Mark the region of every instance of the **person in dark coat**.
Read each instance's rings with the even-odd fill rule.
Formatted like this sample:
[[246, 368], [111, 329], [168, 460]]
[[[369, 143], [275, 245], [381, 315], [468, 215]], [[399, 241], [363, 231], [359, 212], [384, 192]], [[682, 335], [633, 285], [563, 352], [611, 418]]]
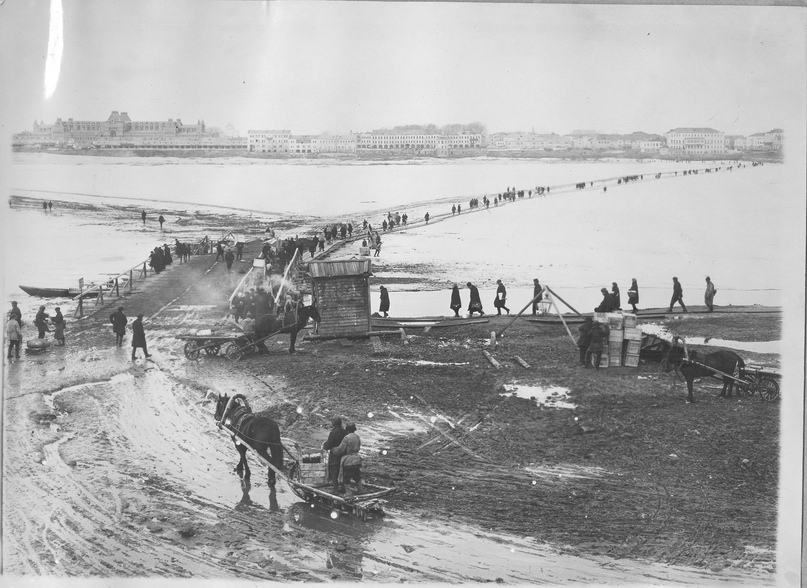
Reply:
[[244, 247], [244, 243], [240, 242], [236, 243], [236, 260], [242, 260], [243, 251]]
[[543, 298], [543, 288], [540, 284], [539, 280], [536, 278], [534, 281], [534, 288], [533, 295], [534, 297], [532, 305], [532, 314], [537, 316], [538, 307]]
[[40, 306], [40, 307], [35, 317], [34, 324], [38, 330], [38, 339], [45, 339], [45, 333], [49, 331], [47, 323], [49, 316], [45, 311], [45, 306]]
[[169, 245], [168, 244], [164, 244], [163, 249], [163, 256], [165, 265], [168, 265], [172, 264], [173, 259], [171, 254]]
[[315, 238], [312, 238], [309, 244], [309, 253], [311, 258], [314, 258], [317, 248], [319, 242], [317, 237], [313, 237]]
[[450, 309], [454, 311], [455, 317], [459, 317], [459, 310], [461, 309], [462, 305], [459, 289], [456, 283], [453, 286], [451, 296]]
[[332, 421], [332, 428], [327, 439], [322, 445], [322, 450], [329, 450], [328, 466], [328, 470], [334, 493], [337, 493], [339, 489], [339, 471], [341, 463], [341, 458], [333, 452], [339, 447], [347, 432], [343, 427], [341, 417], [335, 417]]
[[506, 289], [500, 278], [497, 281], [498, 286], [497, 288], [496, 297], [494, 301], [494, 305], [497, 309], [497, 314], [501, 316], [501, 309], [504, 308], [507, 312], [507, 314], [510, 314], [510, 310], [506, 306], [506, 295], [507, 297]]
[[55, 328], [54, 337], [58, 345], [64, 346], [65, 342], [64, 332], [65, 326], [65, 321], [59, 306], [55, 308], [56, 313], [53, 319], [53, 323]]
[[160, 273], [164, 267], [162, 264], [160, 252], [159, 248], [155, 248], [150, 255], [150, 259], [149, 264], [156, 273]]
[[160, 215], [158, 219], [159, 224], [161, 229], [163, 228], [163, 225], [165, 221], [165, 217], [164, 219], [163, 215]]
[[470, 298], [468, 310], [469, 314], [469, 317], [472, 317], [474, 312], [478, 312], [481, 317], [484, 313], [478, 289], [470, 282], [469, 282], [466, 284], [470, 291]]
[[611, 312], [613, 309], [613, 305], [614, 303], [613, 298], [606, 288], [601, 288], [601, 292], [603, 295], [603, 299], [599, 306], [594, 309], [595, 312]]
[[143, 323], [142, 324], [143, 315], [142, 313], [137, 315], [137, 319], [133, 322], [132, 327], [133, 334], [132, 339], [132, 361], [136, 360], [136, 352], [137, 348], [142, 348], [146, 359], [152, 355], [148, 353]]
[[634, 313], [638, 312], [636, 305], [639, 301], [639, 295], [638, 284], [636, 278], [632, 278], [630, 289], [628, 291], [628, 303], [631, 304]]
[[380, 303], [379, 312], [382, 312], [384, 317], [388, 317], [388, 313], [390, 306], [390, 302], [389, 295], [387, 290], [384, 286], [380, 286]]
[[126, 326], [129, 321], [124, 312], [124, 308], [120, 306], [117, 311], [110, 316], [110, 321], [113, 326], [113, 332], [116, 336], [116, 346], [121, 347], [126, 330]]
[[8, 314], [9, 314], [9, 318], [15, 318], [20, 325], [22, 325], [22, 313], [16, 301], [11, 302], [12, 307]]
[[146, 213], [144, 209], [141, 213], [141, 216], [143, 224], [145, 225], [146, 219]]
[[586, 366], [586, 354], [591, 341], [591, 329], [593, 325], [593, 318], [587, 316], [584, 320], [583, 324], [578, 327], [579, 336], [577, 342], [579, 353], [579, 360], [581, 365]]
[[585, 367], [590, 367], [592, 356], [595, 357], [595, 369], [599, 369], [603, 348], [603, 341], [607, 335], [604, 325], [595, 322], [593, 323], [589, 332], [589, 345], [586, 351], [584, 362]]
[[616, 282], [612, 282], [612, 289], [611, 291], [614, 302], [613, 310], [621, 310], [621, 295], [618, 286]]
[[231, 249], [228, 249], [226, 252], [224, 257], [228, 273], [231, 270], [235, 257]]
[[677, 302], [680, 304], [683, 309], [683, 312], [688, 312], [686, 307], [683, 302], [682, 297], [682, 287], [677, 277], [673, 277], [673, 292], [669, 307], [668, 312], [672, 312], [674, 304]]
[[219, 261], [219, 258], [224, 259], [225, 250], [224, 249], [222, 242], [218, 242], [216, 246], [217, 254], [215, 261]]

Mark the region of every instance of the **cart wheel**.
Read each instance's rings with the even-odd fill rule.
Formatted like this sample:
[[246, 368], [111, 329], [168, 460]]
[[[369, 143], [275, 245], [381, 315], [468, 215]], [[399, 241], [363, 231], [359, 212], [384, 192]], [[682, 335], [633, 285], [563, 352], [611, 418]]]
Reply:
[[756, 381], [753, 375], [742, 376], [742, 381], [737, 381], [733, 383], [738, 397], [742, 397], [748, 395], [749, 397], [754, 395], [756, 388]]
[[209, 346], [207, 346], [204, 348], [207, 355], [216, 355], [219, 353], [220, 349], [220, 345], [218, 344], [213, 344]]
[[192, 360], [196, 360], [200, 357], [200, 353], [197, 342], [194, 340], [190, 340], [185, 343], [184, 349], [184, 353], [187, 359]]
[[778, 399], [780, 390], [778, 381], [773, 378], [767, 377], [763, 377], [759, 387], [760, 397], [764, 400], [769, 402]]
[[243, 355], [242, 351], [237, 344], [233, 343], [229, 343], [227, 347], [225, 352], [226, 356], [229, 360], [236, 361], [240, 360]]

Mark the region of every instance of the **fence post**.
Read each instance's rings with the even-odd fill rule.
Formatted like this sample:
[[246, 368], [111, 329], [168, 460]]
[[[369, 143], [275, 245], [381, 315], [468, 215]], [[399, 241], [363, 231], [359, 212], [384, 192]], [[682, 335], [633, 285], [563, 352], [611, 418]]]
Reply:
[[142, 269], [140, 275], [145, 279], [147, 276], [146, 262], [144, 260]]
[[133, 269], [130, 269], [129, 284], [128, 284], [130, 295], [133, 291]]
[[116, 298], [120, 298], [119, 283], [118, 279], [116, 276], [115, 281], [115, 286]]
[[80, 282], [79, 287], [80, 285], [80, 291], [78, 304], [78, 308], [77, 310], [79, 317], [83, 317], [83, 279], [81, 279]]
[[99, 286], [98, 289], [98, 295], [96, 299], [96, 306], [104, 303], [103, 298], [103, 286]]

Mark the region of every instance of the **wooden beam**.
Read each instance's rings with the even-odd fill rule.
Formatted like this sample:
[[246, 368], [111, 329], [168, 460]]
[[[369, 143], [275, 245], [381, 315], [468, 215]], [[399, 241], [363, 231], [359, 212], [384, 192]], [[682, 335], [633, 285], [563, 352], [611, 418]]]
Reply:
[[542, 295], [543, 289], [542, 292], [537, 295], [523, 308], [496, 334], [500, 339], [503, 335], [504, 331], [508, 328], [536, 301], [538, 297]]
[[579, 312], [573, 307], [563, 299], [547, 286], [546, 285], [545, 289], [552, 294], [552, 295], [563, 303], [579, 316], [582, 316], [580, 312]]
[[518, 356], [514, 356], [514, 360], [526, 369], [530, 369], [530, 365], [524, 360], [520, 357]]
[[497, 369], [501, 369], [501, 365], [488, 351], [484, 350], [482, 350], [483, 355], [484, 355], [489, 362]]

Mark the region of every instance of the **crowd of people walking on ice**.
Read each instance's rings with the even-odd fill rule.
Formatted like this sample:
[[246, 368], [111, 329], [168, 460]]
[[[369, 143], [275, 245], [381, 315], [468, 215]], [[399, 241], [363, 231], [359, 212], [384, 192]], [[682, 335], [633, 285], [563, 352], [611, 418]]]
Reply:
[[[268, 241], [260, 253], [271, 270], [282, 270], [298, 252], [301, 256], [307, 250], [313, 259], [317, 252], [323, 252], [326, 245], [353, 238], [354, 226], [350, 221], [325, 225], [321, 235], [283, 240], [273, 247]], [[289, 296], [277, 304], [273, 295], [258, 288], [238, 294], [233, 304], [233, 315], [237, 323], [241, 320], [253, 321], [256, 316], [273, 312], [279, 315], [299, 301]], [[65, 320], [58, 306], [52, 319], [42, 305], [34, 318], [39, 340], [45, 340], [50, 325], [54, 327], [54, 338], [58, 345], [64, 345]], [[22, 340], [22, 316], [16, 302], [12, 302], [12, 309], [7, 313], [6, 338], [9, 344], [7, 358], [18, 357]], [[550, 186], [538, 186], [527, 191], [509, 187], [492, 198], [494, 206], [521, 198], [546, 195], [551, 192]], [[617, 283], [613, 281], [610, 292], [606, 287], [601, 288], [602, 300], [594, 312], [609, 312], [622, 309], [621, 294]], [[225, 249], [224, 241], [215, 242], [216, 260], [222, 259], [230, 272], [235, 260], [242, 260], [244, 243], [238, 242]], [[153, 249], [149, 256], [148, 265], [158, 274], [174, 261], [169, 245], [165, 244]], [[377, 230], [365, 218], [362, 222], [363, 247], [375, 248], [375, 257], [380, 255], [382, 241]], [[392, 231], [396, 227], [408, 226], [408, 213], [388, 212], [380, 225], [382, 232]], [[469, 293], [468, 317], [485, 314], [478, 288], [470, 282], [466, 282]], [[499, 316], [503, 310], [510, 315], [507, 305], [507, 290], [501, 280], [497, 280], [496, 294], [493, 303]], [[673, 277], [673, 291], [667, 312], [671, 312], [677, 303], [686, 314], [688, 310], [683, 300], [683, 289], [677, 277]], [[148, 358], [142, 324], [142, 315], [132, 324], [135, 335], [133, 342], [133, 360], [136, 348], [141, 347]], [[706, 277], [704, 300], [708, 312], [714, 312], [714, 300], [717, 290], [710, 277]], [[634, 277], [627, 292], [627, 301], [633, 312], [638, 312], [639, 292], [638, 281]], [[121, 346], [126, 323], [121, 307], [116, 320], [111, 320], [116, 338], [116, 345]], [[458, 318], [462, 303], [458, 284], [454, 284], [451, 291], [449, 307]], [[192, 250], [192, 246], [175, 239], [175, 253], [181, 262], [188, 261]], [[532, 315], [537, 314], [543, 295], [543, 288], [536, 277], [534, 281], [534, 297], [532, 301]], [[380, 312], [389, 317], [390, 303], [389, 291], [382, 285]], [[195, 253], [206, 254], [213, 251], [215, 245], [206, 236], [195, 249]], [[642, 174], [617, 178], [617, 184], [644, 179]], [[471, 198], [467, 208], [473, 210], [480, 207], [480, 198]], [[462, 214], [462, 206], [458, 203], [451, 206], [451, 216]], [[487, 194], [481, 198], [481, 206], [489, 209], [491, 201]], [[43, 201], [43, 210], [50, 211], [53, 205], [52, 201]], [[748, 167], [738, 161], [725, 169]], [[681, 171], [683, 175], [698, 174], [698, 169]], [[706, 168], [705, 173], [720, 171], [724, 167]], [[161, 230], [166, 220], [161, 213], [158, 218]], [[575, 189], [585, 189], [586, 181], [575, 184]], [[144, 209], [141, 213], [142, 224], [146, 224], [147, 214]], [[427, 225], [431, 217], [427, 211], [423, 219]], [[762, 166], [763, 162], [751, 162], [752, 167]], [[677, 176], [679, 172], [666, 172]]]

